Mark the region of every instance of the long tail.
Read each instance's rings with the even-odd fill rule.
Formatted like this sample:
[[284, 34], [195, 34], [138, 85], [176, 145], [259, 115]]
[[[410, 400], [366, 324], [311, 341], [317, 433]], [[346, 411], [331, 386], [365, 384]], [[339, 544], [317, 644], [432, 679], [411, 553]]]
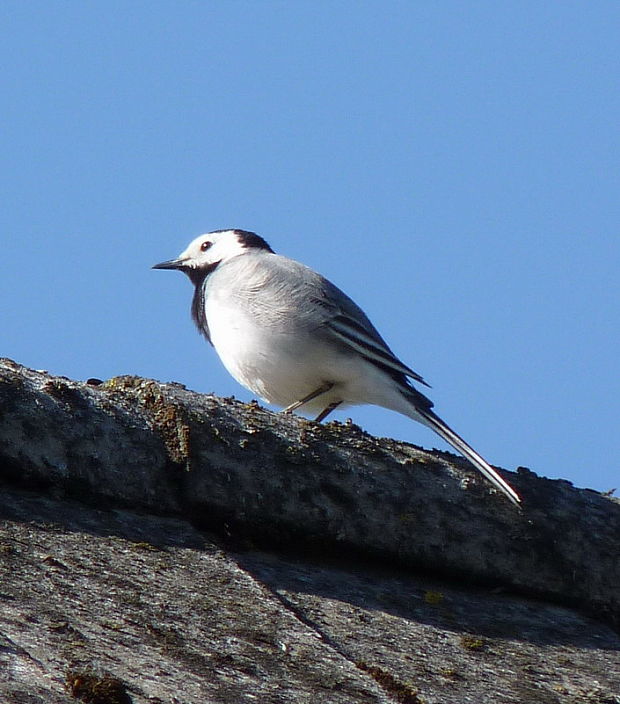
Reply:
[[440, 418], [429, 408], [415, 404], [416, 419], [420, 420], [427, 425], [473, 464], [487, 479], [494, 486], [499, 490], [517, 507], [521, 508], [521, 500], [519, 496], [509, 484], [470, 446]]

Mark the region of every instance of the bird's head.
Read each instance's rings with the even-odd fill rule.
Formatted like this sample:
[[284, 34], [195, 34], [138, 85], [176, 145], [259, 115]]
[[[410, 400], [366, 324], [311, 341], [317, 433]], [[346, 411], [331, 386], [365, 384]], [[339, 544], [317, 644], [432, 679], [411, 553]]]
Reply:
[[193, 240], [189, 245], [177, 258], [159, 263], [151, 268], [156, 269], [175, 269], [186, 273], [194, 283], [201, 281], [208, 275], [220, 264], [226, 260], [245, 253], [258, 250], [272, 253], [273, 251], [264, 239], [252, 232], [236, 229], [231, 230], [219, 230], [201, 235]]

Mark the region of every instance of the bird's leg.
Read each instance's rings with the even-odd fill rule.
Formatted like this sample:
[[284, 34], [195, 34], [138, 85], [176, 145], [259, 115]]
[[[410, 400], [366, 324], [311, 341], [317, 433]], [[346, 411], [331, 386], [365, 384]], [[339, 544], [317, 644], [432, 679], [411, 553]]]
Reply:
[[316, 417], [315, 422], [321, 423], [333, 410], [335, 410], [343, 401], [337, 401], [330, 404]]
[[321, 386], [314, 391], [303, 398], [291, 404], [284, 409], [283, 409], [282, 413], [290, 413], [297, 409], [306, 403], [329, 391], [334, 385], [333, 383], [327, 382]]

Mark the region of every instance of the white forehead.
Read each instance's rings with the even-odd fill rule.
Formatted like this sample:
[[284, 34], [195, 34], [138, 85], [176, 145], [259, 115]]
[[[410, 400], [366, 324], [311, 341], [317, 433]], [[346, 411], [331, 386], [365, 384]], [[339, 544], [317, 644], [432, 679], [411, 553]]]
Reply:
[[243, 251], [244, 247], [239, 240], [238, 234], [233, 230], [223, 230], [203, 234], [195, 238], [181, 254], [179, 258], [194, 258], [200, 255], [203, 251], [202, 247], [205, 242], [210, 242], [214, 248], [216, 245], [219, 256], [232, 256]]

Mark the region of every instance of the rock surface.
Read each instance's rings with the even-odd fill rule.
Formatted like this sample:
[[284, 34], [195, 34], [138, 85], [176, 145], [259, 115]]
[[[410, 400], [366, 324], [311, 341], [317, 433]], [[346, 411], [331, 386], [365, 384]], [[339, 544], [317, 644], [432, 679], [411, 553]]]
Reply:
[[353, 425], [315, 423], [136, 377], [119, 377], [95, 386], [50, 376], [2, 359], [0, 375], [0, 702], [23, 704], [87, 701], [97, 704], [283, 702], [403, 702], [413, 704], [516, 702], [620, 704], [620, 503], [614, 498], [521, 471], [508, 479], [524, 499], [523, 512], [515, 509], [457, 457], [369, 436]]

